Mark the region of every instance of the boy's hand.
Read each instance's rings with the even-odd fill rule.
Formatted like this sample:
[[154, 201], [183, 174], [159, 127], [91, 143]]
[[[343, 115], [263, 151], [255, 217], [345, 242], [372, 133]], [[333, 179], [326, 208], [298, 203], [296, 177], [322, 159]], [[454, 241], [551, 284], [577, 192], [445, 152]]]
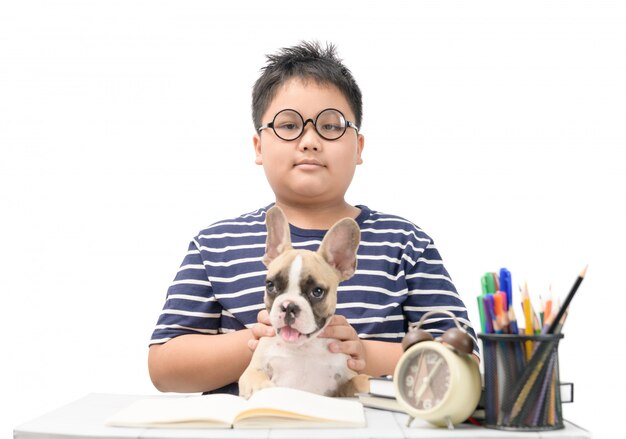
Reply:
[[320, 335], [320, 337], [337, 339], [338, 341], [330, 344], [329, 348], [331, 352], [339, 352], [347, 354], [351, 357], [348, 361], [348, 366], [352, 369], [358, 372], [364, 370], [366, 365], [365, 356], [365, 349], [361, 340], [358, 336], [356, 330], [349, 324], [344, 316], [338, 315], [334, 315], [325, 329]]
[[264, 309], [260, 311], [257, 316], [257, 322], [251, 329], [253, 337], [248, 340], [248, 347], [253, 351], [255, 350], [259, 342], [259, 339], [264, 336], [275, 336], [275, 331], [271, 324], [269, 319], [269, 315], [268, 311]]

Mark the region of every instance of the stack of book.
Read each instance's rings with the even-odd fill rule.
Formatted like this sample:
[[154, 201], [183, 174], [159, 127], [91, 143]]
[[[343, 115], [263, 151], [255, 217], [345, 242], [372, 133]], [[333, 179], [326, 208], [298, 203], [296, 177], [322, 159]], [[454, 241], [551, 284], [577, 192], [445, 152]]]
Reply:
[[393, 380], [391, 376], [385, 376], [381, 377], [373, 377], [369, 378], [370, 390], [368, 393], [357, 394], [360, 401], [364, 406], [374, 408], [400, 412], [405, 412], [400, 406], [396, 398]]

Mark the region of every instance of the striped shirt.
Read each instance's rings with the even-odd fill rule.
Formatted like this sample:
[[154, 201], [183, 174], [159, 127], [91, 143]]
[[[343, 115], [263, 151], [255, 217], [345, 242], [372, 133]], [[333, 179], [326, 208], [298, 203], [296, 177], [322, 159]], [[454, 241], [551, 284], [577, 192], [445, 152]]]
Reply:
[[[365, 206], [357, 206], [362, 210], [356, 219], [361, 231], [361, 242], [358, 250], [357, 269], [353, 277], [341, 283], [338, 288], [336, 313], [344, 315], [362, 339], [400, 342], [410, 323], [418, 322], [424, 313], [431, 310], [450, 310], [461, 323], [467, 325], [471, 336], [476, 340], [464, 303], [457, 292], [431, 238], [415, 225], [403, 218], [374, 211]], [[265, 215], [271, 205], [233, 219], [217, 222], [199, 233], [191, 242], [182, 264], [167, 293], [166, 301], [152, 336], [150, 344], [160, 344], [183, 334], [220, 334], [251, 327], [256, 323], [258, 312], [264, 308], [263, 299], [266, 269], [262, 261], [266, 237]], [[317, 250], [325, 234], [326, 230], [306, 230], [290, 225], [292, 244], [295, 249]], [[436, 337], [455, 324], [446, 314], [432, 315], [422, 326]]]

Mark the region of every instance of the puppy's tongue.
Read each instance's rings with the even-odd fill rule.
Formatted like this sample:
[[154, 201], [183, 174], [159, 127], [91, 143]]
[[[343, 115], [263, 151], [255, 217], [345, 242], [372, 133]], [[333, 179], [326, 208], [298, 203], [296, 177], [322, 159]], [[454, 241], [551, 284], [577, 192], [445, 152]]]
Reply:
[[284, 341], [291, 342], [296, 341], [300, 335], [300, 332], [293, 328], [288, 326], [285, 326], [280, 329], [280, 333]]

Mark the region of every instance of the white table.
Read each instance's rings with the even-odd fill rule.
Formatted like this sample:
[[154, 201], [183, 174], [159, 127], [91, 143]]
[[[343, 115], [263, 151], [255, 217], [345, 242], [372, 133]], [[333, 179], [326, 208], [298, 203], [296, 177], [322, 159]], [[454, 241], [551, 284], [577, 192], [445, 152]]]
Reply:
[[117, 412], [137, 399], [145, 398], [146, 396], [110, 394], [90, 394], [76, 401], [15, 428], [13, 437], [18, 439], [103, 438], [149, 438], [158, 439], [221, 438], [294, 438], [338, 439], [349, 438], [359, 439], [370, 438], [474, 438], [562, 438], [585, 439], [591, 438], [591, 433], [565, 420], [565, 429], [542, 432], [512, 432], [490, 429], [464, 424], [458, 426], [453, 430], [433, 427], [416, 419], [410, 428], [405, 427], [408, 418], [405, 414], [366, 408], [367, 427], [352, 429], [265, 429], [261, 430], [213, 429], [165, 429], [123, 428], [106, 427], [103, 420]]

